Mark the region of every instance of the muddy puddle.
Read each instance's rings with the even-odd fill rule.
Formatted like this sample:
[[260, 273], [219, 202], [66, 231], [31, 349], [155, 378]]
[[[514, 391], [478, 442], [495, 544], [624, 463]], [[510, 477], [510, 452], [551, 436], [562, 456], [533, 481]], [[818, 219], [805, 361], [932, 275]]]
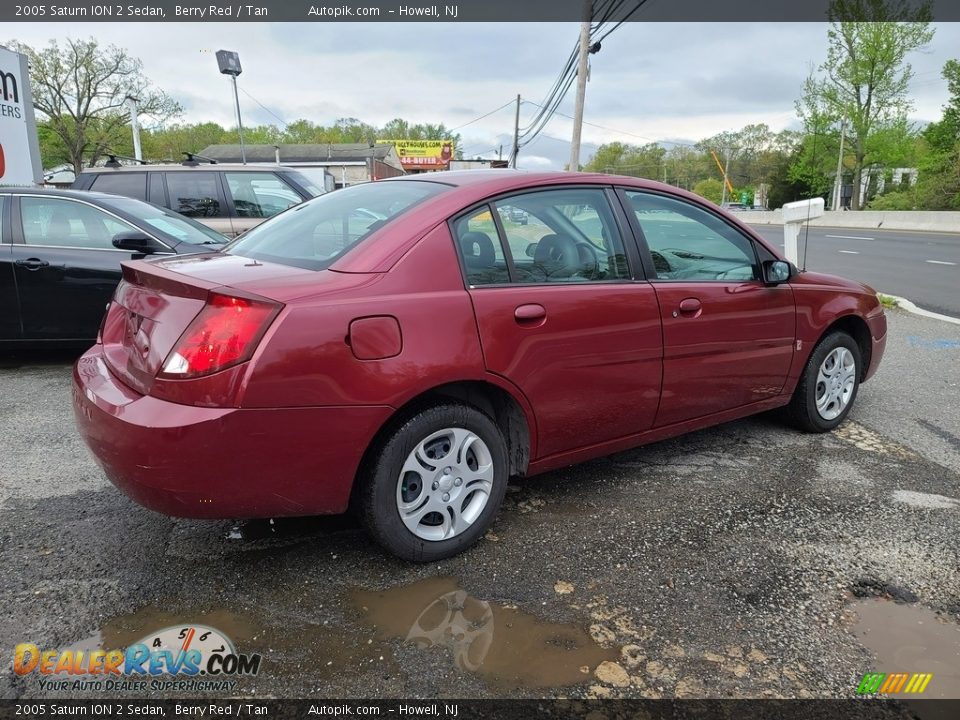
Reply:
[[177, 629], [212, 628], [231, 641], [236, 651], [242, 653], [260, 653], [264, 659], [260, 670], [273, 672], [300, 671], [305, 667], [311, 668], [310, 675], [320, 680], [338, 677], [345, 672], [356, 672], [372, 665], [389, 673], [397, 672], [389, 647], [370, 644], [360, 637], [342, 628], [312, 622], [298, 618], [282, 624], [264, 621], [252, 614], [243, 614], [221, 609], [197, 612], [172, 612], [146, 606], [133, 613], [112, 618], [104, 624], [97, 634], [73, 644], [71, 650], [122, 649], [134, 643], [144, 641], [153, 646], [152, 639], [161, 635], [164, 648], [172, 634], [163, 630], [174, 628], [173, 637], [177, 636]]
[[[75, 643], [69, 649], [83, 651], [122, 649], [141, 641], [152, 647], [176, 648], [185, 636], [233, 647], [239, 653], [262, 654], [261, 672], [301, 672], [310, 667], [311, 680], [324, 681], [368, 671], [387, 677], [401, 672], [391, 648], [397, 639], [429, 652], [439, 652], [460, 670], [479, 675], [488, 685], [504, 689], [564, 687], [590, 681], [599, 663], [617, 658], [617, 651], [600, 647], [583, 627], [546, 621], [513, 607], [471, 596], [452, 578], [432, 578], [379, 592], [356, 589], [342, 595], [339, 608], [347, 618], [341, 625], [311, 619], [309, 609], [290, 616], [275, 616], [266, 609], [255, 608], [241, 612], [221, 608], [200, 611], [159, 609], [150, 605], [106, 621], [96, 634]], [[215, 630], [209, 638], [205, 631]]]
[[932, 677], [922, 695], [897, 694], [896, 697], [921, 697], [925, 699], [960, 698], [960, 625], [950, 622], [928, 609], [915, 605], [902, 604], [880, 599], [858, 601], [853, 607], [858, 617], [854, 630], [857, 637], [877, 658], [873, 672], [886, 673], [932, 673]]
[[615, 659], [617, 652], [598, 646], [586, 631], [578, 626], [547, 622], [513, 607], [496, 604], [470, 595], [452, 578], [430, 578], [416, 583], [379, 592], [356, 590], [351, 593], [352, 601], [361, 614], [362, 622], [370, 627], [381, 640], [400, 640], [412, 643], [423, 649], [446, 648], [457, 668], [481, 675], [489, 684], [504, 687], [541, 688], [567, 686], [586, 682], [601, 661]]

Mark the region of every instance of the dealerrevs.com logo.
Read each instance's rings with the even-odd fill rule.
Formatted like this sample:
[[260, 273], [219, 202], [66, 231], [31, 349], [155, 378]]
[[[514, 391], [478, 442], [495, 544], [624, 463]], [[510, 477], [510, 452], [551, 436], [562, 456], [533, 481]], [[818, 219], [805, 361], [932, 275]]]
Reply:
[[254, 676], [260, 671], [261, 654], [243, 654], [237, 652], [233, 643], [227, 636], [214, 628], [202, 625], [170, 626], [147, 636], [123, 649], [80, 650], [76, 649], [41, 649], [34, 643], [17, 644], [14, 654], [14, 672], [21, 676], [36, 675], [41, 690], [70, 690], [127, 691], [158, 690], [233, 690], [237, 676]]

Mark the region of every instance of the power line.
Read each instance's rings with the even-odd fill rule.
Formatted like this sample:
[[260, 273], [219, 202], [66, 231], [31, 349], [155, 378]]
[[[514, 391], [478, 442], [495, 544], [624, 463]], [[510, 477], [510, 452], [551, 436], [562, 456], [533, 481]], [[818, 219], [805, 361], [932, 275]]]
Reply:
[[[687, 143], [679, 141], [661, 140], [657, 140], [626, 131], [613, 128], [584, 120], [583, 124], [621, 134], [637, 138], [651, 143], [675, 145], [696, 148], [698, 144], [692, 143]], [[575, 118], [556, 109], [553, 113], [569, 119]], [[531, 101], [522, 101], [525, 103], [537, 105]]]
[[[539, 111], [522, 130], [520, 134], [520, 147], [527, 145], [545, 128], [559, 108], [577, 75], [576, 67], [579, 50], [579, 42], [574, 47], [556, 80], [541, 103], [531, 103], [539, 107]], [[599, 32], [605, 23], [621, 10], [626, 0], [602, 0], [594, 9], [594, 14], [599, 21], [595, 25], [591, 25], [590, 33], [591, 47], [597, 49], [600, 42], [611, 34], [638, 11], [649, 0], [639, 0], [635, 6], [627, 12], [625, 16], [611, 28], [598, 37]]]
[[279, 121], [285, 128], [289, 124], [264, 105], [247, 91], [247, 90], [241, 87], [240, 90], [251, 99], [265, 111]]
[[603, 35], [596, 39], [596, 42], [600, 42], [619, 28], [622, 24], [628, 20], [650, 0], [640, 0], [635, 7], [628, 12], [625, 16]]
[[468, 122], [456, 127], [449, 129], [451, 133], [455, 131], [479, 121], [514, 104], [515, 101], [511, 99], [503, 105]]

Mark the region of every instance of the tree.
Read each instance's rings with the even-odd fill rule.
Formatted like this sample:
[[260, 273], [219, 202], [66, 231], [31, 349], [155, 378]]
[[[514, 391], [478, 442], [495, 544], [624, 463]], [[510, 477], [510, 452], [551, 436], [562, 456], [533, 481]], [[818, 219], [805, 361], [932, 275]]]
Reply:
[[639, 146], [617, 142], [600, 145], [583, 169], [587, 172], [595, 172], [608, 173], [661, 180], [666, 167], [665, 162], [667, 151], [661, 145], [654, 143]]
[[947, 83], [950, 97], [941, 120], [926, 127], [921, 137], [928, 151], [919, 166], [920, 173], [917, 190], [919, 204], [923, 207], [933, 209], [949, 209], [960, 208], [960, 61], [953, 59], [945, 64], [942, 74]]
[[93, 164], [118, 142], [130, 117], [123, 103], [128, 96], [137, 98], [140, 113], [162, 122], [180, 113], [181, 107], [163, 92], [153, 87], [143, 74], [141, 60], [131, 57], [124, 49], [113, 46], [102, 48], [96, 40], [68, 40], [63, 47], [54, 40], [45, 48], [38, 50], [16, 41], [9, 44], [15, 49], [28, 56], [34, 105], [46, 127], [56, 135], [62, 143], [66, 158], [78, 174], [85, 163]]
[[723, 184], [721, 180], [713, 178], [709, 178], [700, 181], [695, 184], [692, 191], [696, 194], [718, 205], [722, 202]]
[[851, 205], [855, 209], [862, 207], [861, 186], [863, 172], [870, 159], [870, 136], [879, 128], [903, 120], [911, 107], [907, 94], [913, 71], [906, 59], [909, 54], [926, 46], [935, 34], [930, 25], [931, 12], [929, 2], [913, 8], [903, 0], [831, 0], [828, 12], [829, 22], [827, 59], [820, 67], [820, 76], [808, 78], [798, 110], [805, 122], [810, 122], [805, 112], [811, 109], [837, 120], [846, 121], [853, 164], [853, 193]]
[[209, 145], [235, 142], [235, 134], [226, 130], [217, 123], [208, 122], [193, 124], [174, 124], [161, 128], [145, 130], [141, 133], [144, 159], [180, 162], [185, 152], [199, 152]]

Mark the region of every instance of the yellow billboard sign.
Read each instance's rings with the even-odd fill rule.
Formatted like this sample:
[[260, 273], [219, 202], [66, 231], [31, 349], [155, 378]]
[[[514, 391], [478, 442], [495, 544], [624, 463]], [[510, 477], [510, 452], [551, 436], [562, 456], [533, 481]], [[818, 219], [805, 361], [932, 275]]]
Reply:
[[421, 167], [433, 168], [446, 167], [453, 157], [455, 143], [451, 140], [421, 140], [399, 139], [387, 139], [378, 142], [394, 145], [402, 164], [406, 167]]

